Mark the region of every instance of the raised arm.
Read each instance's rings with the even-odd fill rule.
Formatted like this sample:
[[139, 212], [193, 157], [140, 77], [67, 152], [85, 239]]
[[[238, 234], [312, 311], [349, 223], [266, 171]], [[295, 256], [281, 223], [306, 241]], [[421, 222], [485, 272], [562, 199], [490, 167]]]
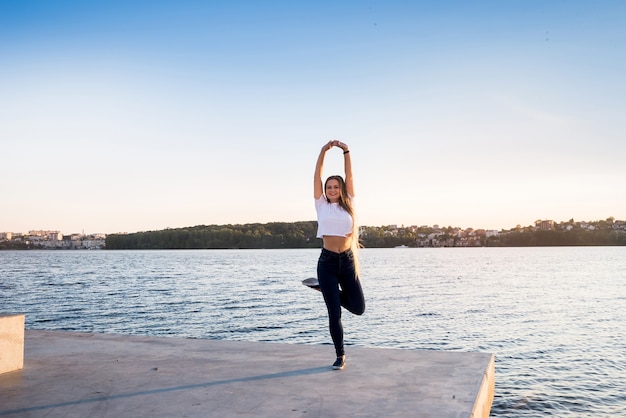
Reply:
[[316, 164], [314, 178], [314, 198], [319, 199], [323, 193], [323, 187], [322, 174], [325, 155], [328, 150], [332, 148], [332, 147], [336, 141], [330, 141], [323, 146], [318, 157]]
[[350, 153], [348, 145], [339, 141], [336, 141], [335, 145], [339, 147], [343, 150], [344, 160], [345, 181], [346, 185], [346, 190], [350, 197], [355, 197], [354, 181], [353, 179], [351, 159]]

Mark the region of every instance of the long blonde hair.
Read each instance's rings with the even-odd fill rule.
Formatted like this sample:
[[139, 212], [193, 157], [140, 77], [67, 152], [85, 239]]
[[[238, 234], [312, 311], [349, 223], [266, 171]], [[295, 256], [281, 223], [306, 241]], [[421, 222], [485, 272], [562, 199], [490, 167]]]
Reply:
[[[352, 251], [354, 259], [354, 265], [357, 276], [359, 276], [360, 267], [358, 255], [358, 250], [361, 246], [359, 240], [359, 230], [356, 218], [356, 214], [352, 204], [351, 196], [347, 192], [346, 184], [342, 176], [338, 175], [334, 175], [327, 178], [324, 185], [324, 192], [326, 189], [327, 185], [330, 180], [338, 180], [340, 187], [340, 194], [338, 202], [339, 206], [343, 208], [351, 217], [353, 221], [352, 227], [350, 248]], [[328, 198], [326, 197], [327, 201], [330, 202]]]

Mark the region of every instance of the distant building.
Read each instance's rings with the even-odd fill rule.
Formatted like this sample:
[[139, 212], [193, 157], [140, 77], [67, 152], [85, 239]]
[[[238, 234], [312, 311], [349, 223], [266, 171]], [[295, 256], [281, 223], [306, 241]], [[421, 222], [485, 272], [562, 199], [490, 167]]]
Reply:
[[536, 227], [541, 230], [545, 231], [554, 229], [554, 221], [552, 220], [537, 220], [535, 223], [535, 227]]
[[63, 235], [61, 232], [57, 231], [50, 231], [47, 236], [49, 241], [62, 241], [63, 239]]

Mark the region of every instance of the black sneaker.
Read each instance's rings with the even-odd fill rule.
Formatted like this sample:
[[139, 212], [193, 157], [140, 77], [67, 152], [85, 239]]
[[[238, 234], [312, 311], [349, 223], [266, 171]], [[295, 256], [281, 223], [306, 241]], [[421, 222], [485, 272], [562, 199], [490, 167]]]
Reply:
[[337, 357], [336, 361], [333, 363], [332, 368], [335, 370], [339, 370], [343, 369], [346, 363], [345, 360], [345, 356], [340, 356], [342, 357]]

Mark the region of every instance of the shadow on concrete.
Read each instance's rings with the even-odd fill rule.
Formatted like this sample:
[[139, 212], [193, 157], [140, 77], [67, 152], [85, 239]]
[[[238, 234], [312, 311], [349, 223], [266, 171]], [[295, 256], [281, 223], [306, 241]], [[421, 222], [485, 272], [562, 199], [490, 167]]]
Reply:
[[187, 390], [236, 383], [256, 381], [316, 374], [332, 371], [329, 366], [320, 367], [288, 371], [278, 373], [253, 376], [229, 379], [210, 382], [206, 382], [163, 388], [104, 396], [56, 403], [52, 404], [28, 407], [11, 410], [0, 411], [0, 416], [5, 416], [15, 414], [19, 414], [56, 408], [98, 402], [108, 401], [127, 398], [157, 394]]

